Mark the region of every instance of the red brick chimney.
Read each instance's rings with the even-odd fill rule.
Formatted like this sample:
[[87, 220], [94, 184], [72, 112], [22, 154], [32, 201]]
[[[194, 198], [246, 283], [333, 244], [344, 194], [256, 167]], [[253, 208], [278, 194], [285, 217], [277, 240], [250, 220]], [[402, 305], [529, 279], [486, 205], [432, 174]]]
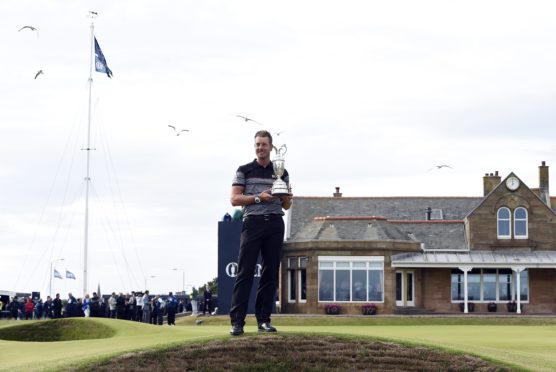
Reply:
[[342, 193], [340, 193], [340, 187], [335, 187], [336, 191], [337, 192], [333, 193], [333, 196], [336, 197], [342, 197]]
[[549, 168], [543, 160], [540, 167], [539, 165], [539, 196], [547, 206], [551, 208], [551, 204], [549, 190]]
[[484, 196], [485, 196], [491, 192], [501, 181], [501, 177], [499, 176], [498, 171], [494, 171], [496, 172], [494, 174], [490, 173], [486, 173], [484, 177], [483, 176]]

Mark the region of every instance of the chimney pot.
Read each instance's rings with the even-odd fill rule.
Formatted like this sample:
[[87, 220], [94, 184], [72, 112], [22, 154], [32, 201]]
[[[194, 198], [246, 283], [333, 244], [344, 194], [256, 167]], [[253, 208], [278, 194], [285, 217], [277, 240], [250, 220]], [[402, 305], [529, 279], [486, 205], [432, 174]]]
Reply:
[[497, 173], [485, 173], [485, 175], [483, 178], [483, 184], [484, 194], [485, 196], [491, 192], [501, 181], [501, 177], [498, 175], [498, 171], [495, 172]]
[[335, 197], [341, 197], [342, 195], [342, 193], [340, 193], [340, 187], [335, 187], [336, 191], [333, 195]]
[[545, 161], [542, 161], [541, 165], [539, 168], [539, 184], [540, 198], [544, 201], [547, 206], [551, 207], [550, 195], [549, 190], [549, 167], [547, 166]]

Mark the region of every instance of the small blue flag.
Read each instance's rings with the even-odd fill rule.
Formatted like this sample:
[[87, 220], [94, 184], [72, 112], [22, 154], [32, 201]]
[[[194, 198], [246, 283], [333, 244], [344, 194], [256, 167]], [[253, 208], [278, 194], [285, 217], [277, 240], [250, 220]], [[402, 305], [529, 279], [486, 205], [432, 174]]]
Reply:
[[57, 278], [63, 279], [62, 275], [55, 269], [54, 270], [54, 277]]
[[109, 78], [113, 77], [112, 76], [112, 72], [108, 66], [105, 58], [97, 41], [95, 36], [94, 40], [95, 46], [95, 70], [98, 72], [106, 73]]
[[75, 275], [71, 272], [67, 270], [66, 271], [66, 278], [71, 279], [76, 279]]

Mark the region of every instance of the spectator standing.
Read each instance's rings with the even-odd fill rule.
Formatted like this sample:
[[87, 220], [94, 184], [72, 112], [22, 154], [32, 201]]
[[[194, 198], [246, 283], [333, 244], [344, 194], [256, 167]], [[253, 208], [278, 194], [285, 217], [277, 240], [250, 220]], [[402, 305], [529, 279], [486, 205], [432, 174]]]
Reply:
[[116, 299], [116, 304], [117, 318], [120, 319], [124, 319], [125, 311], [125, 298], [122, 292], [121, 291]]
[[158, 314], [155, 304], [156, 306], [156, 295], [155, 297], [151, 299], [150, 303], [151, 307], [151, 315], [149, 321], [150, 324], [155, 324], [156, 326], [157, 320], [157, 314]]
[[83, 312], [85, 317], [90, 317], [91, 313], [91, 301], [89, 297], [89, 294], [86, 294], [82, 302], [82, 310]]
[[65, 310], [65, 316], [68, 317], [73, 317], [77, 316], [77, 312], [80, 310], [77, 307], [77, 301], [75, 297], [70, 293], [72, 292], [68, 293], [68, 298]]
[[116, 311], [117, 301], [115, 292], [113, 292], [111, 296], [108, 300], [108, 304], [110, 312], [110, 318], [116, 318]]
[[90, 316], [93, 317], [97, 317], [101, 314], [99, 314], [100, 309], [99, 298], [96, 292], [93, 292], [90, 303]]
[[35, 305], [34, 311], [35, 319], [41, 319], [43, 315], [43, 303], [42, 299], [39, 298], [36, 304]]
[[167, 322], [169, 326], [175, 326], [175, 317], [177, 309], [177, 301], [172, 292], [169, 292], [169, 295], [166, 301], [166, 304]]
[[51, 296], [47, 296], [47, 300], [43, 303], [43, 314], [46, 320], [47, 319], [52, 318], [52, 300]]
[[151, 303], [148, 290], [146, 290], [142, 298], [143, 308], [143, 316], [142, 320], [145, 324], [150, 322], [151, 310]]
[[135, 321], [141, 322], [142, 321], [142, 317], [143, 307], [142, 297], [141, 293], [137, 292], [135, 297], [136, 307]]
[[24, 307], [25, 315], [25, 320], [33, 319], [33, 314], [35, 305], [31, 297], [28, 297], [26, 300]]
[[207, 284], [204, 294], [204, 300], [203, 313], [204, 315], [206, 310], [207, 311], [209, 316], [210, 314], [211, 316], [212, 306], [212, 293]]
[[99, 315], [100, 317], [104, 317], [106, 318], [110, 316], [110, 313], [109, 308], [107, 304], [107, 301], [104, 296], [100, 296], [99, 299]]
[[156, 312], [155, 322], [153, 322], [153, 324], [162, 325], [163, 323], [164, 310], [165, 304], [163, 300], [157, 295], [154, 300], [153, 303], [153, 311]]
[[9, 304], [9, 309], [12, 317], [17, 320], [19, 317], [19, 311], [20, 307], [19, 303], [18, 298], [17, 296], [14, 296]]
[[126, 319], [130, 320], [134, 320], [135, 319], [136, 311], [136, 303], [135, 292], [132, 292], [131, 295], [127, 295], [127, 314]]
[[83, 302], [81, 298], [77, 298], [76, 304], [74, 306], [74, 317], [84, 317], [83, 304]]
[[57, 293], [54, 300], [53, 301], [53, 317], [57, 319], [57, 318], [61, 318], [62, 308], [62, 300], [60, 299], [60, 295], [61, 294]]

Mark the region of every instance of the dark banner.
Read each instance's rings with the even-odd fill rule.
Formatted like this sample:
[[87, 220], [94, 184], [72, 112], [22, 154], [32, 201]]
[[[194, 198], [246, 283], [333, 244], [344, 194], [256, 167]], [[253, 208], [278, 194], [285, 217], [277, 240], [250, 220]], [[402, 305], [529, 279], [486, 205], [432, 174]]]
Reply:
[[[237, 265], [239, 253], [240, 238], [243, 221], [222, 221], [218, 223], [218, 314], [228, 314], [229, 312], [233, 288], [237, 271]], [[248, 314], [254, 314], [256, 292], [259, 282], [261, 266], [259, 256], [257, 267], [254, 274], [254, 279], [251, 291], [248, 308]]]

